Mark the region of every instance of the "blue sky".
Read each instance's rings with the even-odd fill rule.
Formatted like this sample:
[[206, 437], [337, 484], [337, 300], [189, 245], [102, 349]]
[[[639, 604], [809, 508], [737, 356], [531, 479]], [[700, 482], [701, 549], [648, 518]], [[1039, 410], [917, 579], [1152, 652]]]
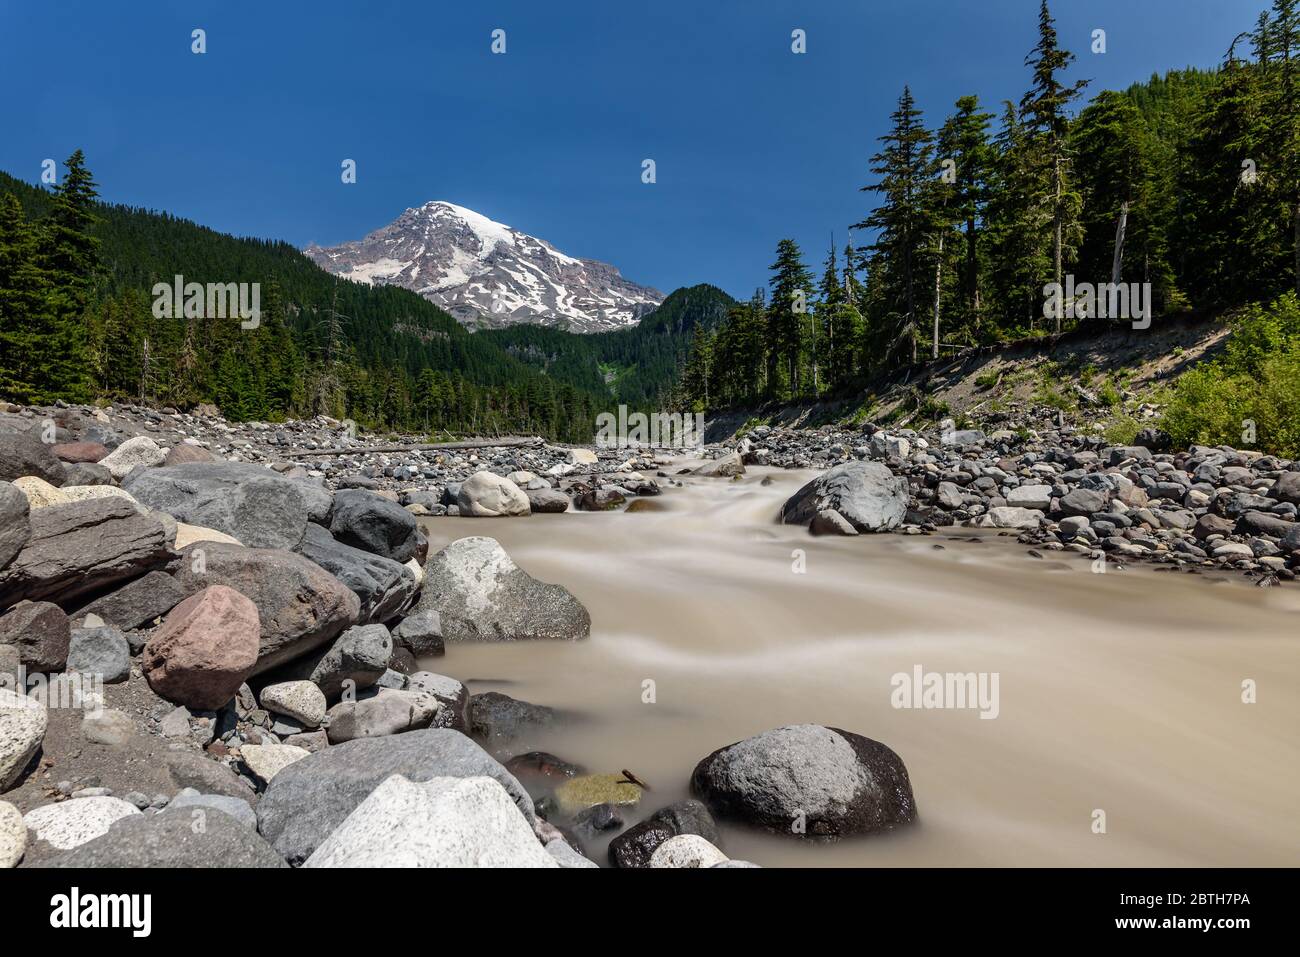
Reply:
[[[42, 160], [83, 148], [105, 199], [169, 211], [224, 231], [327, 245], [358, 237], [429, 199], [453, 201], [545, 239], [571, 254], [611, 261], [629, 278], [663, 289], [710, 281], [741, 297], [765, 281], [777, 239], [793, 236], [819, 268], [833, 229], [838, 246], [869, 206], [867, 163], [904, 83], [909, 83], [932, 128], [960, 95], [977, 92], [989, 107], [1022, 94], [1029, 76], [1022, 61], [1035, 40], [1038, 0], [791, 0], [568, 0], [564, 2], [200, 2], [0, 2], [0, 75], [5, 101], [0, 169], [35, 181]], [[1052, 4], [1063, 43], [1078, 54], [1073, 75], [1092, 79], [1090, 90], [1122, 86], [1169, 68], [1217, 65], [1234, 34], [1251, 27], [1265, 0], [1057, 0]], [[340, 163], [349, 157], [359, 164], [356, 185], [340, 183]], [[191, 29], [207, 30], [207, 54], [191, 54]], [[1088, 51], [1094, 28], [1106, 29], [1107, 53]], [[806, 30], [807, 54], [791, 53], [791, 30]], [[490, 53], [491, 31], [505, 29], [507, 53]], [[644, 158], [656, 161], [657, 183], [640, 182]]]

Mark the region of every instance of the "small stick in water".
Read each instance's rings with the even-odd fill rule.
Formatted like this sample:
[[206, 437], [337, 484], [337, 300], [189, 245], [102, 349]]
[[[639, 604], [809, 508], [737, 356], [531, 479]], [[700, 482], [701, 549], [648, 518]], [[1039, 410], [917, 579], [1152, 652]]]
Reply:
[[626, 769], [622, 769], [621, 773], [625, 780], [616, 783], [629, 783], [634, 784], [646, 791], [651, 790], [649, 786], [636, 777], [632, 772]]

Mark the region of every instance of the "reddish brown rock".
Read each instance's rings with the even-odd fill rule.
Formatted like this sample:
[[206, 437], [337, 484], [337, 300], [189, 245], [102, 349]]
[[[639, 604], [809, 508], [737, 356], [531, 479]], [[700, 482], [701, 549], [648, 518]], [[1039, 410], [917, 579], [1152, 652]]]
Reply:
[[97, 463], [108, 454], [108, 449], [101, 443], [89, 441], [56, 444], [51, 448], [57, 458], [66, 463]]
[[228, 703], [257, 663], [260, 634], [260, 618], [254, 603], [234, 589], [224, 585], [211, 585], [180, 603], [166, 618], [146, 643], [142, 658], [142, 669], [152, 689], [169, 700], [200, 710], [215, 710]]
[[17, 648], [20, 662], [31, 672], [62, 671], [66, 664], [70, 642], [71, 630], [69, 618], [58, 606], [48, 602], [22, 601], [0, 618], [0, 645], [8, 645]]
[[218, 460], [212, 454], [200, 447], [182, 442], [177, 442], [169, 451], [164, 461], [163, 466], [171, 466], [195, 462], [210, 463]]

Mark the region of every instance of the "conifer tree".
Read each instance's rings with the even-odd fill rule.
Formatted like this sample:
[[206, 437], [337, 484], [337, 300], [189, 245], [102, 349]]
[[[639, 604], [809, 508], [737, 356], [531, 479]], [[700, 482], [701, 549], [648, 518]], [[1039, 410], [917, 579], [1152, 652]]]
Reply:
[[770, 282], [771, 295], [767, 311], [769, 389], [792, 396], [801, 395], [800, 366], [809, 304], [813, 294], [813, 283], [797, 243], [790, 238], [778, 242], [775, 262], [769, 267], [773, 275]]

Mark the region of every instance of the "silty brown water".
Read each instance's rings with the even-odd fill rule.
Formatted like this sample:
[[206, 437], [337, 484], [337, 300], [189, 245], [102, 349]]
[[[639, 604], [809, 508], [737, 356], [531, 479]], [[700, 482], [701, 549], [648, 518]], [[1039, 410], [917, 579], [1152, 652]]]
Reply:
[[[664, 512], [538, 514], [526, 519], [428, 519], [431, 551], [465, 535], [492, 535], [528, 573], [569, 588], [592, 613], [592, 637], [577, 643], [456, 644], [424, 666], [466, 681], [474, 692], [494, 690], [573, 713], [576, 719], [531, 736], [516, 750], [545, 749], [597, 772], [629, 769], [651, 786], [642, 813], [684, 797], [693, 765], [716, 748], [785, 723], [818, 723], [856, 731], [892, 746], [909, 768], [921, 821], [904, 831], [828, 845], [723, 826], [726, 852], [765, 865], [1294, 865], [1300, 858], [1300, 655], [1297, 648], [1300, 586], [1270, 588], [1138, 566], [1097, 574], [1084, 556], [1049, 552], [1039, 561], [1009, 538], [949, 529], [932, 536], [810, 537], [805, 529], [774, 524], [780, 503], [816, 473], [753, 469], [740, 481], [689, 478], [657, 499]], [[895, 709], [891, 677], [923, 671], [998, 674], [998, 717], [982, 720], [977, 709]], [[1257, 682], [1258, 702], [1242, 703], [1242, 681]], [[1105, 811], [1105, 834], [1093, 833], [1096, 810]], [[643, 702], [646, 681], [654, 682], [654, 703]], [[604, 848], [588, 848], [603, 864]]]

